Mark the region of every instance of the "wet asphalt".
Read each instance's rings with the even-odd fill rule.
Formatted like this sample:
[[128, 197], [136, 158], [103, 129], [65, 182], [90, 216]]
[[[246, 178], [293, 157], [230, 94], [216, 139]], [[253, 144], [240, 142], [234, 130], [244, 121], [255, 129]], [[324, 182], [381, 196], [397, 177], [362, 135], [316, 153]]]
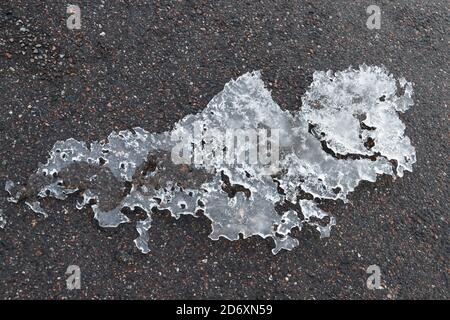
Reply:
[[[350, 197], [350, 203], [324, 202], [322, 208], [336, 215], [337, 224], [328, 239], [319, 239], [319, 233], [308, 227], [296, 233], [301, 245], [292, 252], [282, 252], [274, 257], [270, 252], [273, 243], [258, 237], [233, 242], [223, 239], [214, 242], [207, 237], [211, 230], [207, 218], [184, 217], [177, 221], [167, 215], [155, 216], [150, 236], [151, 252], [146, 256], [137, 251], [132, 241], [137, 235], [133, 223], [110, 229], [99, 228], [91, 210], [75, 210], [76, 196], [64, 201], [45, 199], [42, 204], [49, 214], [47, 220], [35, 214], [22, 204], [16, 205], [6, 202], [7, 193], [0, 190], [0, 207], [8, 224], [0, 232], [0, 298], [5, 299], [214, 299], [449, 299], [449, 158], [449, 61], [450, 7], [448, 1], [243, 1], [71, 1], [81, 7], [81, 30], [69, 30], [66, 26], [66, 0], [3, 0], [0, 4], [0, 186], [8, 179], [24, 182], [46, 157], [54, 142], [72, 137], [88, 142], [105, 138], [110, 132], [139, 126], [149, 131], [163, 132], [184, 116], [201, 111], [226, 82], [248, 71], [260, 70], [277, 103], [285, 110], [301, 110], [301, 97], [311, 82], [314, 70], [341, 70], [364, 63], [386, 66], [397, 78], [403, 76], [414, 83], [415, 106], [401, 117], [418, 156], [414, 171], [399, 179], [383, 176], [375, 183], [362, 183]], [[81, 268], [81, 290], [67, 290], [65, 272], [70, 264]], [[381, 29], [368, 30], [366, 9], [371, 3], [381, 7]], [[382, 290], [368, 290], [366, 269], [371, 265], [380, 266]]]

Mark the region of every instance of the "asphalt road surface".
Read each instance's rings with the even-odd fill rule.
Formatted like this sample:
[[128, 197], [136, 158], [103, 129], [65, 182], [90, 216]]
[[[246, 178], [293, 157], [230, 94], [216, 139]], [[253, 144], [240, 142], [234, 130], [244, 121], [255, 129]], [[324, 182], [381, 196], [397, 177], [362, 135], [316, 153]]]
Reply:
[[[142, 255], [131, 241], [138, 235], [132, 223], [111, 229], [99, 228], [91, 209], [75, 210], [76, 196], [64, 201], [45, 199], [42, 206], [50, 213], [47, 220], [33, 213], [23, 204], [15, 205], [6, 201], [7, 193], [0, 190], [0, 207], [8, 224], [0, 232], [0, 299], [77, 299], [81, 298], [192, 299], [208, 298], [265, 299], [431, 299], [449, 299], [449, 121], [449, 59], [450, 9], [448, 0], [422, 1], [272, 1], [143, 1], [69, 1], [81, 7], [81, 30], [69, 30], [66, 26], [68, 0], [2, 0], [0, 5], [0, 186], [8, 179], [24, 182], [46, 157], [54, 142], [72, 137], [85, 141], [104, 139], [111, 131], [139, 126], [147, 130], [160, 132], [170, 129], [176, 121], [189, 114], [199, 112], [226, 82], [248, 71], [260, 70], [277, 103], [285, 110], [300, 110], [302, 95], [311, 82], [314, 70], [341, 70], [362, 64], [385, 65], [397, 78], [403, 76], [414, 83], [415, 106], [401, 116], [418, 156], [414, 171], [397, 180], [384, 176], [375, 183], [362, 183], [350, 197], [350, 203], [328, 202], [321, 207], [337, 216], [337, 224], [328, 239], [321, 239], [315, 230], [307, 228], [296, 234], [301, 245], [292, 252], [284, 251], [274, 257], [270, 252], [272, 242], [256, 237], [232, 242], [224, 239], [213, 241], [209, 239], [210, 224], [205, 217], [173, 219], [169, 215], [155, 216], [150, 233], [151, 253]], [[81, 290], [67, 290], [65, 271], [70, 264], [81, 268]], [[374, 3], [381, 8], [381, 29], [368, 29], [366, 8]], [[380, 266], [382, 290], [369, 290], [366, 285], [369, 265]]]

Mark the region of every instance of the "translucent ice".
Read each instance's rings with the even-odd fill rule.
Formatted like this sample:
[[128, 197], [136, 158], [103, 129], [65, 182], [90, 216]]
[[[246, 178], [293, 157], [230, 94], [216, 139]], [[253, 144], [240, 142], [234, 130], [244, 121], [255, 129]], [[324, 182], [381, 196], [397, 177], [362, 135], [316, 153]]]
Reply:
[[3, 214], [3, 210], [1, 208], [0, 210], [0, 228], [4, 229], [2, 228], [4, 228], [6, 224], [6, 220]]
[[[111, 133], [107, 140], [88, 144], [72, 139], [56, 142], [46, 164], [41, 165], [22, 189], [10, 182], [5, 186], [13, 203], [24, 199], [33, 211], [45, 214], [37, 199], [45, 197], [64, 199], [74, 193], [80, 193], [84, 199], [76, 207], [92, 206], [96, 218], [102, 227], [114, 227], [131, 221], [121, 210], [125, 208], [145, 210], [147, 217], [136, 225], [139, 236], [134, 243], [144, 253], [149, 252], [148, 239], [153, 215], [163, 210], [168, 211], [176, 219], [185, 214], [196, 216], [201, 212], [212, 222], [211, 239], [216, 240], [223, 236], [231, 241], [256, 235], [275, 241], [274, 255], [283, 249], [291, 250], [300, 243], [290, 235], [294, 228], [302, 229], [305, 224], [313, 225], [323, 237], [329, 236], [331, 227], [336, 223], [335, 219], [317, 206], [315, 199], [347, 200], [347, 196], [363, 180], [374, 182], [380, 174], [403, 176], [405, 170], [410, 172], [415, 161], [415, 151], [405, 133], [405, 126], [397, 115], [412, 106], [412, 85], [402, 78], [398, 81], [383, 68], [363, 65], [358, 70], [350, 69], [340, 72], [315, 72], [312, 83], [302, 99], [302, 110], [292, 113], [282, 110], [273, 100], [258, 72], [247, 73], [225, 85], [224, 89], [212, 99], [201, 113], [187, 116], [174, 125], [173, 130], [160, 134], [150, 133], [141, 128]], [[245, 132], [252, 130], [271, 133], [270, 139], [277, 137], [280, 143], [275, 147], [271, 142], [271, 155], [275, 149], [279, 157], [268, 165], [257, 165], [247, 162], [238, 163], [223, 161], [223, 156], [228, 152], [227, 135], [221, 134], [228, 129], [243, 129], [242, 134], [255, 143]], [[180, 141], [195, 151], [193, 156], [179, 151]], [[237, 156], [247, 157], [248, 149], [236, 148]]]

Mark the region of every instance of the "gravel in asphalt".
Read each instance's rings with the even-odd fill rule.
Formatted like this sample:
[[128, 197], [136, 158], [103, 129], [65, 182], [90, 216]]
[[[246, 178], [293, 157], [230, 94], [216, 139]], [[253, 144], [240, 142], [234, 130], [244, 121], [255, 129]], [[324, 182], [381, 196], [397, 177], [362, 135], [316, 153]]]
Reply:
[[[46, 198], [42, 204], [49, 214], [47, 220], [33, 213], [26, 206], [7, 203], [7, 193], [0, 190], [0, 206], [7, 224], [0, 231], [0, 299], [56, 299], [107, 298], [164, 299], [182, 298], [291, 299], [414, 299], [449, 299], [449, 198], [448, 179], [449, 33], [450, 19], [448, 1], [376, 1], [381, 9], [381, 30], [368, 30], [366, 9], [373, 1], [129, 1], [80, 1], [82, 25], [81, 30], [67, 30], [66, 1], [6, 0], [0, 4], [0, 186], [7, 180], [24, 181], [46, 157], [54, 142], [72, 137], [87, 142], [105, 138], [111, 131], [128, 129], [137, 126], [156, 132], [168, 131], [181, 117], [201, 111], [226, 82], [248, 71], [260, 70], [277, 103], [285, 110], [300, 110], [302, 95], [311, 82], [314, 70], [341, 70], [362, 64], [384, 65], [397, 77], [404, 77], [415, 84], [414, 107], [401, 116], [418, 156], [414, 171], [395, 181], [388, 177], [380, 177], [376, 183], [362, 183], [350, 197], [350, 203], [324, 202], [322, 207], [336, 216], [337, 224], [328, 239], [320, 239], [315, 229], [307, 228], [296, 234], [301, 245], [293, 251], [270, 255], [271, 243], [258, 237], [232, 242], [226, 240], [212, 241], [207, 237], [211, 230], [206, 218], [184, 217], [177, 221], [167, 215], [155, 217], [150, 236], [151, 254], [142, 255], [129, 240], [138, 236], [132, 224], [113, 229], [100, 228], [89, 210], [75, 210], [76, 197], [63, 202]], [[65, 270], [72, 264], [81, 266], [81, 290], [67, 290]], [[367, 268], [374, 264], [380, 267], [383, 290], [370, 290], [366, 288]]]

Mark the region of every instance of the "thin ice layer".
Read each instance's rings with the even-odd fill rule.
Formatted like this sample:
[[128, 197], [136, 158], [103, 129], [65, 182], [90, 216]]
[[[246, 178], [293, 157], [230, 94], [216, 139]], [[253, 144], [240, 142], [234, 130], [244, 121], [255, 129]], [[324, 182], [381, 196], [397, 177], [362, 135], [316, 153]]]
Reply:
[[[383, 67], [369, 67], [364, 65], [360, 67], [359, 72], [348, 70], [333, 74], [331, 71], [315, 73], [313, 83], [302, 99], [303, 105], [302, 114], [320, 136], [320, 140], [326, 142], [327, 146], [337, 154], [343, 155], [354, 154], [368, 156], [382, 155], [387, 159], [396, 161], [398, 174], [401, 178], [404, 170], [412, 171], [412, 164], [416, 162], [415, 151], [410, 142], [409, 138], [405, 136], [405, 126], [398, 116], [398, 112], [404, 112], [413, 104], [412, 97], [412, 85], [402, 78], [398, 82]], [[405, 93], [400, 96], [395, 95], [400, 87]]]
[[[314, 226], [323, 237], [328, 236], [336, 220], [317, 206], [316, 201], [302, 198], [305, 192], [317, 199], [340, 199], [346, 201], [348, 195], [363, 180], [374, 182], [381, 173], [402, 176], [405, 169], [411, 172], [416, 153], [404, 133], [405, 127], [398, 116], [398, 112], [405, 112], [412, 104], [412, 85], [402, 78], [397, 82], [384, 68], [364, 66], [357, 70], [349, 69], [334, 74], [330, 72], [314, 72], [313, 83], [302, 98], [303, 110], [293, 113], [283, 111], [273, 100], [258, 72], [248, 73], [226, 84], [222, 92], [216, 95], [202, 112], [188, 116], [176, 123], [173, 130], [160, 134], [150, 133], [141, 128], [111, 133], [107, 140], [88, 144], [72, 139], [57, 142], [51, 151], [47, 163], [40, 166], [25, 188], [19, 188], [9, 181], [6, 186], [13, 203], [23, 199], [33, 210], [45, 214], [38, 202], [39, 198], [52, 197], [63, 200], [72, 193], [80, 193], [84, 199], [76, 207], [91, 206], [101, 227], [113, 227], [130, 222], [130, 218], [122, 212], [124, 208], [144, 210], [146, 218], [135, 225], [139, 234], [134, 244], [144, 253], [149, 252], [148, 239], [153, 215], [166, 210], [175, 218], [188, 214], [196, 217], [200, 211], [212, 222], [211, 239], [216, 240], [221, 237], [233, 240], [257, 235], [263, 238], [272, 238], [275, 244], [274, 255], [283, 249], [291, 250], [300, 243], [290, 235], [294, 228], [301, 230], [305, 223]], [[226, 129], [263, 130], [279, 136], [279, 157], [269, 164], [240, 163], [223, 161], [222, 152], [227, 150]], [[246, 155], [247, 149], [238, 145], [235, 150], [237, 155]], [[280, 211], [286, 203], [301, 210]], [[193, 161], [188, 164], [176, 161], [181, 159]], [[185, 151], [196, 151], [186, 156]], [[180, 145], [190, 147], [179, 150]], [[174, 162], [174, 156], [181, 158]]]

